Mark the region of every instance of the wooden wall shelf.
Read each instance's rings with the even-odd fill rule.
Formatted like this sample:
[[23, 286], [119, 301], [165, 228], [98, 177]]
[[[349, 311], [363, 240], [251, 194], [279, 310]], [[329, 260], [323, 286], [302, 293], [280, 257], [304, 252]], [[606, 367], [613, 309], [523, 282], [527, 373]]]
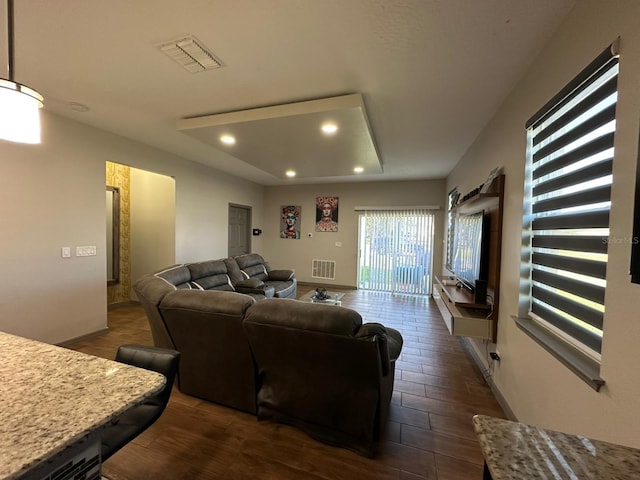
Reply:
[[434, 285], [433, 296], [449, 332], [453, 335], [492, 340], [494, 339], [494, 324], [492, 308], [492, 304], [476, 304], [474, 294], [465, 289], [443, 284], [449, 277], [443, 278], [436, 276]]
[[491, 206], [495, 205], [497, 199], [499, 199], [500, 195], [496, 193], [482, 193], [456, 205], [453, 209], [460, 213], [471, 213], [484, 210], [491, 207]]
[[499, 306], [502, 231], [505, 175], [500, 175], [493, 179], [486, 192], [478, 194], [452, 207], [451, 212], [457, 214], [469, 214], [481, 211], [490, 218], [489, 253], [489, 266], [487, 286], [487, 293], [490, 300], [487, 304], [476, 304], [474, 295], [465, 289], [450, 285], [449, 277], [436, 277], [434, 282], [433, 295], [448, 328], [452, 335], [456, 335], [487, 339], [496, 342]]

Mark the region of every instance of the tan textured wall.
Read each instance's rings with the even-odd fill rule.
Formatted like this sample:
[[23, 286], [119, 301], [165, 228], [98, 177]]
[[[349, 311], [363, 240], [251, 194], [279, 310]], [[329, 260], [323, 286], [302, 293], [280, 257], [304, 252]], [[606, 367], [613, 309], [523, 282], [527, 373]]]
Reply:
[[107, 304], [119, 303], [130, 300], [131, 282], [130, 231], [130, 167], [107, 161], [106, 164], [106, 185], [119, 188], [120, 190], [120, 243], [119, 254], [120, 264], [119, 283], [115, 285], [111, 285], [107, 287]]
[[[175, 180], [171, 177], [131, 167], [130, 174], [130, 219], [131, 223], [130, 236], [130, 276], [132, 286], [142, 276], [166, 267], [175, 263], [175, 239], [176, 235], [175, 226]], [[130, 291], [130, 299], [136, 299], [135, 291]]]
[[[357, 286], [358, 230], [358, 214], [353, 208], [357, 206], [397, 206], [437, 205], [441, 208], [435, 211], [434, 268], [442, 264], [442, 242], [439, 236], [443, 229], [445, 188], [445, 180], [422, 180], [418, 181], [401, 181], [284, 186], [268, 187], [265, 202], [265, 214], [253, 224], [264, 231], [261, 236], [264, 246], [263, 250], [252, 250], [263, 254], [273, 268], [292, 268], [300, 282], [318, 283], [311, 275], [312, 258], [336, 261], [336, 278], [332, 284], [353, 287]], [[315, 199], [322, 196], [339, 196], [338, 232], [315, 232]], [[301, 205], [301, 220], [299, 224], [301, 238], [297, 240], [283, 239], [279, 236], [282, 205]]]
[[502, 251], [500, 305], [497, 344], [491, 347], [478, 341], [472, 343], [479, 356], [485, 357], [487, 351], [499, 351], [501, 359], [491, 370], [494, 382], [518, 420], [539, 426], [640, 448], [640, 418], [637, 414], [640, 391], [640, 370], [636, 367], [640, 362], [640, 323], [637, 318], [640, 307], [640, 286], [629, 282], [630, 242], [610, 243], [608, 251], [607, 280], [601, 374], [607, 384], [597, 393], [518, 328], [511, 316], [518, 314], [521, 298], [519, 293], [522, 221], [526, 148], [525, 121], [619, 35], [620, 39], [620, 66], [612, 192], [611, 196], [610, 237], [631, 240], [634, 205], [640, 105], [640, 31], [636, 22], [640, 15], [640, 3], [636, 0], [581, 0], [570, 13], [559, 30], [474, 143], [447, 179], [447, 190], [457, 185], [462, 192], [468, 191], [495, 166], [504, 165], [506, 179]]

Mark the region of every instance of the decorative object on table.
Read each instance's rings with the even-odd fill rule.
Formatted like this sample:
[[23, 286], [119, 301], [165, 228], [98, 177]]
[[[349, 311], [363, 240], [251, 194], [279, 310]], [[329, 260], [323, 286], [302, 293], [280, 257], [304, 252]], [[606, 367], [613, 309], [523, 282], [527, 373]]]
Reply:
[[330, 296], [325, 288], [317, 288], [315, 292], [314, 299], [317, 300], [326, 300], [330, 298]]
[[338, 209], [339, 197], [323, 196], [325, 197], [316, 197], [316, 231], [321, 232], [338, 232]]
[[501, 166], [493, 169], [489, 174], [487, 178], [484, 183], [480, 189], [480, 193], [486, 193], [490, 187], [494, 179], [498, 176], [502, 174], [503, 167]]
[[281, 206], [281, 219], [280, 238], [289, 239], [300, 239], [300, 232], [297, 225], [300, 223], [301, 211], [301, 206], [287, 205], [289, 206]]

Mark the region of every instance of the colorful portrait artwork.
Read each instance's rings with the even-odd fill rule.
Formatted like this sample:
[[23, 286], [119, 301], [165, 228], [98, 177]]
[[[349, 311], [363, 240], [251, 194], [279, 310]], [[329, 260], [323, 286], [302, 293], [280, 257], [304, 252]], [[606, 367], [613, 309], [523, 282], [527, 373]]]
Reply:
[[300, 237], [299, 225], [301, 220], [300, 218], [301, 214], [301, 206], [280, 206], [281, 217], [280, 238], [291, 239], [299, 239]]
[[338, 232], [338, 197], [327, 197], [316, 197], [316, 232]]

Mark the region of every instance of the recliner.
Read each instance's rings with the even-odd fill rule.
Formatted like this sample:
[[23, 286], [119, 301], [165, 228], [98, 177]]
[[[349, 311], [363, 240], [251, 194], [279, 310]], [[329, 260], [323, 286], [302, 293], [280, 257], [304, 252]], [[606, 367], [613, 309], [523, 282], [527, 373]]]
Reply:
[[297, 282], [293, 270], [283, 269], [277, 270], [273, 270], [260, 254], [251, 253], [234, 257], [233, 258], [239, 267], [240, 271], [247, 281], [251, 280], [259, 282], [263, 282], [264, 286], [256, 288], [274, 289], [272, 294], [266, 297], [291, 298], [296, 298], [297, 288]]
[[231, 292], [208, 290], [200, 291], [175, 291], [167, 294], [162, 300], [158, 308], [166, 325], [167, 331], [175, 346], [182, 353], [178, 378], [178, 385], [181, 392], [255, 414], [255, 369], [249, 345], [243, 330], [242, 321], [248, 309], [256, 302], [252, 297]]
[[109, 458], [154, 423], [162, 414], [169, 400], [174, 380], [177, 372], [180, 353], [174, 350], [149, 346], [128, 344], [120, 346], [116, 355], [115, 361], [157, 372], [163, 374], [166, 378], [166, 383], [162, 390], [153, 396], [148, 398], [142, 403], [129, 409], [105, 427], [102, 433], [101, 455], [103, 463]]
[[243, 324], [256, 364], [258, 379], [257, 406], [259, 419], [270, 419], [296, 426], [322, 442], [351, 449], [366, 456], [373, 456], [388, 416], [394, 381], [395, 363], [402, 349], [402, 336], [397, 330], [375, 323], [363, 323], [357, 311], [337, 306], [308, 303], [284, 299], [267, 299], [252, 306], [247, 312]]

